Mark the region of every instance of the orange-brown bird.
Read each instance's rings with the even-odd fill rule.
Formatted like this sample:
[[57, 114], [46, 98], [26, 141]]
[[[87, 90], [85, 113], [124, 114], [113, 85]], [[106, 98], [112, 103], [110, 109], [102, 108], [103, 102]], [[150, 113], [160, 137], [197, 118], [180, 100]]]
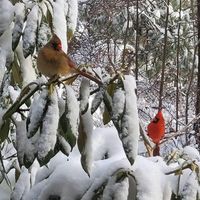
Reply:
[[98, 83], [98, 84], [102, 84], [102, 82], [98, 79], [87, 73], [78, 69], [75, 64], [71, 59], [62, 49], [62, 45], [61, 41], [58, 36], [54, 34], [50, 41], [42, 48], [39, 51], [37, 61], [37, 65], [39, 72], [40, 72], [44, 75], [50, 78], [55, 77], [64, 76], [72, 74], [78, 74], [90, 79]]
[[159, 155], [159, 144], [161, 140], [164, 136], [165, 132], [165, 122], [162, 112], [161, 108], [153, 119], [149, 124], [147, 127], [147, 134], [152, 140], [156, 145], [156, 148], [154, 150], [154, 155]]

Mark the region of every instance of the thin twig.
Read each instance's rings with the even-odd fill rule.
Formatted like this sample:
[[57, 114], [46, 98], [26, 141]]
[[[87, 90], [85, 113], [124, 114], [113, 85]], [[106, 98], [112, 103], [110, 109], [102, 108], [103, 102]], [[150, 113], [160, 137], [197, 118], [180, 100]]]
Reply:
[[186, 130], [200, 119], [200, 114], [199, 114], [191, 121], [182, 129], [178, 131], [173, 133], [174, 134], [170, 134], [170, 136], [165, 137], [165, 138], [160, 144], [164, 143], [164, 142], [168, 141], [168, 140], [178, 136], [180, 136], [184, 134], [185, 134], [185, 132]]
[[135, 54], [135, 78], [137, 82], [138, 78], [138, 70], [139, 66], [137, 65], [139, 65], [138, 61], [138, 57], [139, 43], [139, 0], [136, 0], [136, 44], [135, 49], [136, 47]]
[[165, 70], [166, 60], [167, 44], [167, 38], [168, 26], [169, 10], [169, 0], [167, 0], [167, 10], [166, 15], [165, 28], [164, 43], [163, 55], [162, 60], [162, 66], [161, 77], [159, 97], [159, 106], [157, 107], [161, 108], [162, 106], [163, 91], [164, 85]]
[[165, 175], [168, 175], [175, 174], [185, 169], [189, 169], [187, 168], [191, 169], [191, 166], [196, 163], [195, 162], [194, 160], [192, 163], [188, 163], [188, 164], [184, 166], [180, 166], [180, 167], [169, 172], [166, 172]]
[[[178, 39], [177, 44], [177, 48], [176, 63], [177, 67], [176, 74], [176, 131], [178, 131], [179, 121], [178, 123], [179, 119], [179, 111], [178, 113], [179, 107], [179, 73], [180, 65], [179, 67], [180, 63], [179, 61], [180, 49], [180, 23], [179, 24], [178, 22], [178, 26], [177, 41]], [[180, 0], [179, 7], [179, 22], [181, 21], [181, 12], [182, 4], [182, 0]]]
[[122, 59], [122, 68], [124, 68], [125, 63], [125, 59], [126, 51], [125, 51], [127, 43], [128, 32], [129, 28], [130, 18], [129, 5], [130, 1], [128, 0], [127, 0], [127, 4], [126, 8], [127, 12], [127, 25], [124, 38], [124, 45]]

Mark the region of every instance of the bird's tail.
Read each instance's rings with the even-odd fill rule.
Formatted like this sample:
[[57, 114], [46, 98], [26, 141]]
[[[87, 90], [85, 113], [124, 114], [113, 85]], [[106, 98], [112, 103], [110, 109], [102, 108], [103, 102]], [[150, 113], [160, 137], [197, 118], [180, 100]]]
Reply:
[[157, 143], [153, 151], [153, 156], [160, 156], [160, 148], [158, 143]]
[[86, 72], [79, 70], [81, 69], [76, 68], [76, 72], [81, 75], [95, 82], [99, 85], [103, 85], [102, 81], [99, 79]]

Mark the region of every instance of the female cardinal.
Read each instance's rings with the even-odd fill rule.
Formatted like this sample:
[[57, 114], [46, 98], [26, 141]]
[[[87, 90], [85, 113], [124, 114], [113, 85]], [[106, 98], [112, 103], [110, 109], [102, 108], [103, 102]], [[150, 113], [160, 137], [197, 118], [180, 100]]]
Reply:
[[102, 84], [102, 82], [98, 79], [89, 74], [78, 69], [75, 64], [66, 53], [62, 50], [62, 46], [61, 41], [58, 36], [54, 34], [50, 41], [42, 48], [40, 50], [38, 54], [37, 63], [38, 70], [44, 75], [51, 78], [54, 77], [60, 76], [64, 76], [75, 73], [86, 77], [98, 83], [98, 84]]
[[154, 150], [154, 155], [159, 155], [159, 146], [160, 140], [164, 137], [165, 131], [165, 122], [162, 112], [162, 110], [160, 109], [154, 118], [147, 127], [147, 134], [152, 140], [156, 145], [156, 148]]

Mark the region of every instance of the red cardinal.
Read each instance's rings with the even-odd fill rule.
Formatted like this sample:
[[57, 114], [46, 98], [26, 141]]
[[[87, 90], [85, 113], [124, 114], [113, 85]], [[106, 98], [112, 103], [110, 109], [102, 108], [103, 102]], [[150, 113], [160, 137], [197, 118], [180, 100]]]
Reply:
[[154, 118], [149, 124], [147, 127], [147, 134], [152, 140], [156, 145], [156, 148], [154, 150], [154, 155], [159, 155], [159, 146], [160, 140], [164, 137], [165, 131], [165, 122], [162, 112], [162, 110], [160, 109]]
[[51, 78], [55, 76], [64, 76], [69, 75], [75, 73], [75, 74], [79, 74], [96, 82], [101, 85], [103, 83], [98, 79], [87, 73], [78, 69], [75, 64], [70, 58], [62, 49], [62, 45], [61, 41], [58, 36], [54, 34], [50, 41], [42, 48], [40, 50], [38, 54], [37, 63], [38, 70], [44, 75]]

